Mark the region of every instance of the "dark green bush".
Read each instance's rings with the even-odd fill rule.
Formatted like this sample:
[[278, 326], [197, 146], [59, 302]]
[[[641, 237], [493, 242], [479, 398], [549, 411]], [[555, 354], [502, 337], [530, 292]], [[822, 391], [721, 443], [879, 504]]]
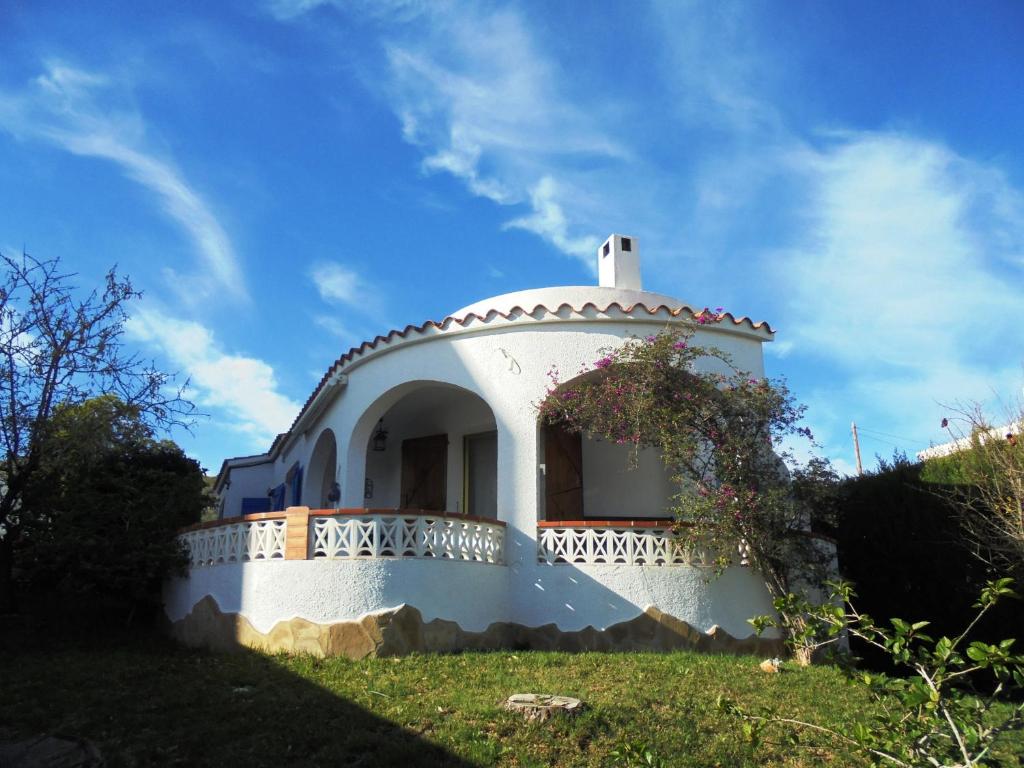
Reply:
[[[972, 553], [969, 541], [963, 534], [957, 509], [942, 487], [923, 478], [924, 465], [901, 461], [883, 463], [879, 471], [846, 481], [840, 486], [837, 540], [840, 569], [844, 577], [856, 584], [859, 610], [883, 622], [898, 616], [912, 621], [928, 619], [934, 636], [957, 633], [971, 617], [973, 603], [989, 579], [1005, 574], [995, 574]], [[1024, 637], [1024, 612], [1020, 602], [1011, 600], [997, 606], [976, 630], [978, 637]], [[877, 669], [888, 669], [884, 657], [854, 643], [854, 651]], [[948, 461], [935, 470], [929, 469], [931, 478], [955, 479], [957, 465]]]
[[184, 553], [174, 535], [179, 528], [198, 521], [206, 501], [204, 477], [200, 465], [169, 441], [156, 441], [135, 410], [109, 395], [78, 405], [58, 409], [49, 425], [38, 477], [24, 497], [33, 512], [17, 548], [17, 575], [25, 591], [43, 604], [65, 603], [70, 611], [81, 605], [93, 605], [104, 614], [119, 613], [125, 618], [156, 615], [163, 581], [186, 563]]

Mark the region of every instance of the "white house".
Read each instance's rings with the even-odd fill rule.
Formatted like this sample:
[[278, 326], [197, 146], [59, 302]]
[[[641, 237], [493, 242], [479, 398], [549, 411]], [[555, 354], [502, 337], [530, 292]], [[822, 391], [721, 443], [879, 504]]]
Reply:
[[[276, 439], [267, 454], [227, 459], [216, 481], [222, 518], [182, 534], [192, 554], [188, 575], [166, 585], [166, 610], [175, 634], [185, 642], [223, 647], [237, 644], [354, 656], [424, 650], [511, 647], [586, 649], [696, 648], [776, 653], [778, 641], [752, 638], [746, 619], [772, 610], [767, 592], [757, 574], [738, 563], [719, 576], [675, 545], [665, 510], [674, 491], [659, 457], [649, 450], [636, 470], [628, 471], [624, 448], [539, 425], [536, 404], [545, 397], [553, 365], [564, 374], [586, 368], [627, 337], [653, 335], [673, 323], [693, 323], [700, 312], [670, 296], [643, 291], [637, 239], [613, 234], [598, 250], [599, 286], [552, 287], [511, 293], [477, 302], [439, 321], [392, 331], [348, 352], [332, 364], [286, 433]], [[728, 315], [721, 322], [697, 326], [695, 342], [726, 350], [740, 369], [764, 376], [762, 345], [774, 336], [768, 325]]]

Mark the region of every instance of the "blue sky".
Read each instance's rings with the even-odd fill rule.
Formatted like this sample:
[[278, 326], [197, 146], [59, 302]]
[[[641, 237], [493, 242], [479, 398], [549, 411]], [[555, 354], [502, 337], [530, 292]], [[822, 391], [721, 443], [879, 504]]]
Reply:
[[392, 328], [439, 318], [477, 299], [522, 288], [593, 283], [594, 249], [610, 231], [639, 237], [646, 288], [771, 322], [779, 333], [765, 351], [769, 374], [787, 378], [826, 454], [844, 471], [853, 466], [849, 423], [859, 422], [865, 457], [942, 442], [943, 402], [1016, 400], [1024, 382], [1021, 324], [1024, 314], [1024, 6], [1018, 3], [853, 2], [445, 3], [291, 0], [204, 3], [5, 2], [0, 9], [0, 250], [60, 258], [90, 284], [115, 262], [146, 294], [133, 310], [130, 343], [191, 382], [191, 396], [210, 417], [176, 438], [211, 470], [226, 456], [261, 452], [290, 421], [328, 365], [349, 347]]

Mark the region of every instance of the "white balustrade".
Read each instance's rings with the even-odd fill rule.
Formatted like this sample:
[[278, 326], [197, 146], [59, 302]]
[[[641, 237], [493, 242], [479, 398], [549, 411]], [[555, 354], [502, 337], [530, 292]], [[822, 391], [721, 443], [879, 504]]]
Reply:
[[569, 527], [544, 527], [538, 529], [538, 561], [547, 564], [573, 563], [581, 564], [666, 565], [706, 565], [709, 561], [705, 553], [687, 551], [670, 526], [658, 527], [631, 527], [601, 526]]
[[286, 522], [283, 518], [271, 520], [250, 521], [194, 530], [179, 537], [187, 546], [192, 567], [210, 566], [223, 563], [280, 559], [285, 556]]
[[504, 526], [486, 522], [437, 516], [414, 516], [375, 514], [353, 516], [347, 515], [315, 517], [313, 521], [313, 557], [331, 559], [396, 558], [404, 557], [435, 558], [492, 563], [503, 563]]

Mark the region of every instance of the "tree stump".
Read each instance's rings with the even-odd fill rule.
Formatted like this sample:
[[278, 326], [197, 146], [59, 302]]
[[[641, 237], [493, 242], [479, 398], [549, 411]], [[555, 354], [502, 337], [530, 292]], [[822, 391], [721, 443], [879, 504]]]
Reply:
[[556, 714], [564, 714], [568, 716], [575, 716], [583, 709], [584, 705], [579, 699], [563, 696], [526, 693], [528, 694], [515, 694], [509, 697], [503, 705], [506, 710], [521, 713], [527, 721], [545, 721]]

